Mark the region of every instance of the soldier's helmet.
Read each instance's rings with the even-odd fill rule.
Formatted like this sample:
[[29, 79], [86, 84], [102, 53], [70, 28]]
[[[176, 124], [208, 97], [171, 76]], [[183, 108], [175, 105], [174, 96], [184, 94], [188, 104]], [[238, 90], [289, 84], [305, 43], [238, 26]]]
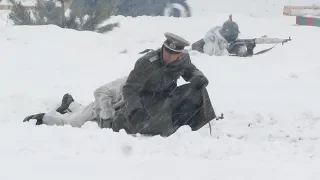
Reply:
[[238, 24], [232, 20], [233, 19], [229, 17], [229, 18], [230, 19], [225, 22], [224, 23], [221, 30], [219, 31], [222, 36], [229, 42], [235, 41], [238, 37], [240, 32], [239, 29]]

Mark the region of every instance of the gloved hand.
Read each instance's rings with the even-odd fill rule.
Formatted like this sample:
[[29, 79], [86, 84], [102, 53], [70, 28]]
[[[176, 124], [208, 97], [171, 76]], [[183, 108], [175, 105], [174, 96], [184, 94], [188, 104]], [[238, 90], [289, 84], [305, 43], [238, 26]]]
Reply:
[[138, 126], [142, 124], [147, 121], [149, 117], [148, 118], [148, 113], [143, 109], [140, 108], [138, 109], [133, 110], [129, 116], [129, 119], [132, 125], [134, 126]]
[[193, 77], [190, 81], [190, 82], [195, 89], [200, 89], [206, 87], [209, 83], [208, 79], [204, 76], [197, 76]]
[[238, 47], [238, 44], [234, 42], [230, 42], [228, 45], [228, 46], [227, 50], [230, 51], [232, 51], [237, 45]]
[[256, 44], [254, 43], [248, 43], [246, 46], [247, 50], [247, 54], [249, 55], [253, 55], [253, 50], [256, 46]]

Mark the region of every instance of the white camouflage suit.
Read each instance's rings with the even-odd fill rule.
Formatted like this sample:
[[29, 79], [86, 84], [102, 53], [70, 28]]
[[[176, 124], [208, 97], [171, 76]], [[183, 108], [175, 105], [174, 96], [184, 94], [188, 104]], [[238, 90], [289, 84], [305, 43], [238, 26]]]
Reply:
[[[205, 35], [203, 39], [205, 44], [204, 43], [203, 52], [211, 56], [213, 55], [218, 56], [229, 55], [229, 53], [227, 50], [227, 49], [229, 46], [229, 44], [227, 40], [220, 34], [219, 30], [223, 29], [222, 28], [221, 26], [218, 26], [211, 28]], [[240, 54], [238, 55], [244, 54], [247, 52], [247, 48], [245, 46], [241, 46], [241, 47], [238, 52]]]
[[115, 114], [115, 109], [123, 104], [124, 102], [123, 100], [122, 89], [128, 77], [122, 77], [97, 88], [94, 92], [95, 101], [86, 106], [84, 106], [76, 102], [72, 102], [69, 107], [71, 113], [61, 114], [55, 110], [45, 114], [43, 118], [43, 124], [50, 125], [70, 125], [73, 127], [81, 127], [85, 122], [94, 120], [97, 117], [101, 117], [99, 118], [106, 119], [113, 118]]

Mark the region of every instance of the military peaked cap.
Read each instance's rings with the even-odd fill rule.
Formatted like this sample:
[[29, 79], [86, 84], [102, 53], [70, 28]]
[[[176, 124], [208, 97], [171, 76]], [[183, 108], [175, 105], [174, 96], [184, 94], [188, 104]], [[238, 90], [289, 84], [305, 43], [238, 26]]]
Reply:
[[190, 43], [188, 41], [181, 37], [177, 35], [172, 33], [167, 32], [165, 33], [164, 34], [166, 38], [165, 42], [164, 43], [163, 42], [164, 46], [173, 51], [179, 52], [183, 52], [183, 51], [185, 47], [190, 45]]

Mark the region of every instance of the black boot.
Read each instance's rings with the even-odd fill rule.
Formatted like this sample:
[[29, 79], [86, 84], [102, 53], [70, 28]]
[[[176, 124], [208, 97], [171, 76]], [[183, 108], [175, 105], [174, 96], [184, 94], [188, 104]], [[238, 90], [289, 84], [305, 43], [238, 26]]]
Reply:
[[68, 94], [68, 93], [64, 95], [62, 101], [61, 105], [56, 111], [62, 114], [64, 114], [68, 112], [68, 110], [71, 111], [68, 109], [70, 104], [73, 102], [74, 102], [74, 100], [72, 96], [70, 95], [72, 94]]
[[46, 113], [38, 113], [40, 114], [31, 115], [27, 117], [22, 121], [24, 122], [28, 122], [32, 119], [36, 119], [37, 120], [36, 125], [40, 125], [43, 124], [43, 118], [45, 114]]

